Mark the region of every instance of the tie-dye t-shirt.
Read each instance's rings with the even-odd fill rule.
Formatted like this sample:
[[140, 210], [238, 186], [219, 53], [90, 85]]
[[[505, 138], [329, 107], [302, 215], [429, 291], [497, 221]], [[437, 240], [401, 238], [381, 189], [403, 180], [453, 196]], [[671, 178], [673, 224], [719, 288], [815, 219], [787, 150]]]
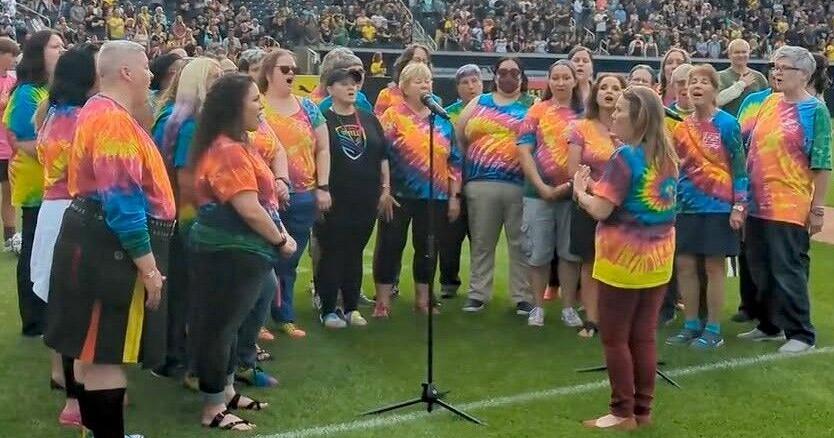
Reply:
[[[429, 170], [429, 139], [428, 118], [420, 116], [404, 103], [387, 110], [380, 120], [384, 134], [390, 145], [388, 156], [391, 174], [392, 190], [396, 196], [413, 199], [429, 199], [430, 179]], [[454, 129], [451, 122], [436, 117], [434, 140], [434, 188], [434, 199], [445, 200], [449, 199], [450, 180], [461, 181], [462, 156], [454, 141]]]
[[190, 244], [199, 251], [240, 250], [257, 254], [271, 260], [275, 255], [275, 248], [247, 224], [230, 202], [235, 195], [245, 191], [257, 192], [258, 201], [276, 223], [280, 225], [279, 205], [272, 172], [257, 151], [225, 136], [219, 136], [200, 158], [195, 170], [195, 197], [199, 210], [197, 218], [190, 232]]
[[738, 119], [741, 129], [743, 145], [745, 149], [748, 147], [749, 137], [755, 124], [756, 118], [763, 103], [773, 92], [771, 88], [753, 93], [747, 96], [742, 102], [739, 108]]
[[151, 252], [147, 223], [147, 217], [163, 220], [173, 220], [177, 214], [173, 192], [164, 161], [152, 139], [126, 109], [108, 97], [98, 95], [89, 99], [78, 115], [75, 136], [70, 152], [68, 172], [69, 195], [87, 198], [101, 202], [106, 222], [119, 239], [123, 247], [133, 259]]
[[[9, 100], [12, 91], [16, 83], [16, 77], [13, 70], [12, 71], [4, 72], [5, 76], [0, 75], [0, 106], [0, 114], [4, 111], [5, 107]], [[0, 124], [0, 160], [9, 160], [12, 156], [13, 153], [8, 131], [4, 125]]]
[[[35, 141], [37, 136], [34, 118], [38, 105], [48, 97], [48, 91], [46, 87], [38, 87], [29, 83], [20, 84], [13, 92], [3, 114], [3, 123], [15, 141]], [[19, 207], [36, 207], [40, 205], [43, 195], [43, 168], [36, 157], [19, 148], [16, 147], [9, 165], [9, 177], [12, 187], [11, 200], [13, 205]]]
[[38, 158], [44, 169], [44, 200], [70, 199], [67, 183], [68, 154], [74, 138], [78, 114], [81, 108], [77, 106], [65, 105], [53, 105], [49, 108], [47, 116], [39, 132], [36, 143]]
[[322, 82], [310, 93], [309, 98], [312, 102], [318, 105], [328, 96], [326, 88]]
[[640, 289], [656, 287], [668, 283], [671, 277], [675, 250], [675, 229], [677, 173], [672, 165], [665, 169], [653, 163], [648, 163], [642, 148], [625, 145], [617, 149], [606, 166], [602, 177], [594, 186], [594, 194], [611, 202], [616, 206], [608, 218], [598, 223], [595, 240], [595, 256], [593, 277], [606, 284], [623, 289]]
[[582, 119], [573, 123], [568, 132], [570, 145], [574, 145], [580, 148], [581, 152], [580, 163], [589, 166], [591, 171], [591, 178], [595, 181], [600, 179], [607, 164], [616, 149], [620, 144], [619, 140], [607, 131], [598, 121], [586, 119]]
[[307, 192], [315, 189], [317, 185], [315, 153], [316, 149], [316, 139], [315, 130], [326, 122], [317, 105], [307, 98], [296, 98], [300, 108], [297, 112], [289, 116], [285, 116], [275, 111], [268, 102], [267, 99], [263, 99], [264, 109], [264, 118], [286, 150], [290, 178], [294, 192]]
[[468, 145], [466, 152], [465, 169], [465, 181], [497, 181], [522, 185], [524, 181], [522, 169], [519, 161], [517, 143], [523, 132], [525, 117], [531, 108], [528, 99], [520, 99], [505, 105], [499, 105], [495, 102], [493, 93], [479, 95], [476, 105], [472, 109], [464, 130]]
[[261, 120], [257, 130], [249, 133], [250, 139], [255, 149], [264, 160], [270, 169], [279, 149], [284, 148], [277, 136], [269, 125], [263, 120]]
[[456, 124], [459, 118], [462, 111], [466, 105], [462, 100], [458, 99], [453, 103], [445, 108], [445, 110], [449, 116], [452, 123]]
[[679, 123], [673, 134], [673, 141], [680, 160], [678, 195], [678, 212], [690, 214], [715, 213], [730, 213], [734, 204], [746, 205], [748, 194], [748, 181], [746, 167], [746, 159], [741, 142], [741, 136], [739, 124], [733, 116], [722, 110], [718, 110], [710, 120], [700, 120], [694, 115], [687, 116], [683, 122]]
[[770, 95], [762, 104], [750, 134], [747, 168], [750, 180], [751, 197], [750, 214], [761, 219], [784, 222], [804, 226], [810, 209], [814, 190], [813, 177], [816, 170], [831, 170], [832, 165], [831, 154], [832, 128], [830, 114], [824, 103], [813, 97], [797, 103], [788, 103], [782, 93]]
[[[556, 186], [567, 182], [570, 178], [567, 168], [568, 145], [569, 137], [568, 133], [572, 122], [577, 118], [577, 113], [570, 108], [557, 106], [553, 99], [536, 103], [529, 110], [521, 128], [518, 139], [518, 145], [522, 147], [532, 146], [532, 154], [540, 176], [545, 184], [552, 186]], [[525, 186], [525, 197], [538, 197], [537, 190], [528, 182]]]
[[[356, 95], [356, 99], [355, 106], [356, 108], [368, 113], [373, 113], [373, 106], [370, 102], [365, 94], [360, 90]], [[332, 96], [328, 95], [321, 100], [318, 104], [320, 110], [323, 114], [332, 107]]]
[[378, 95], [373, 109], [374, 113], [377, 117], [382, 117], [385, 112], [390, 108], [398, 105], [404, 102], [404, 97], [399, 87], [393, 84], [389, 84], [387, 87], [381, 90]]
[[[152, 130], [155, 142], [159, 149], [168, 169], [170, 179], [174, 189], [177, 207], [177, 218], [180, 230], [186, 233], [196, 216], [196, 205], [194, 200], [193, 187], [188, 183], [189, 177], [182, 178], [178, 175], [182, 172], [187, 172], [189, 153], [196, 129], [196, 120], [192, 115], [177, 121], [176, 109], [175, 105], [166, 105], [157, 117]], [[174, 127], [175, 122], [179, 125]]]
[[695, 110], [686, 110], [679, 107], [674, 101], [671, 107], [668, 108], [664, 119], [664, 123], [668, 135], [671, 138], [678, 124], [682, 122], [685, 117], [692, 114]]

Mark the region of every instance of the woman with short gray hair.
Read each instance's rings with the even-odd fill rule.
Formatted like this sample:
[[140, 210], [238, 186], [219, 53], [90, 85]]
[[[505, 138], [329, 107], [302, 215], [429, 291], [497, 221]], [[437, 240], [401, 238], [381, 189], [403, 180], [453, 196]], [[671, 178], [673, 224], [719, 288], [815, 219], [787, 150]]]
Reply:
[[811, 323], [808, 287], [810, 258], [809, 253], [810, 236], [820, 231], [824, 220], [824, 204], [832, 166], [831, 154], [832, 128], [829, 111], [823, 103], [807, 91], [807, 85], [816, 68], [816, 63], [809, 50], [794, 46], [782, 46], [772, 56], [774, 84], [781, 90], [765, 99], [755, 118], [749, 140], [748, 170], [751, 188], [750, 217], [746, 225], [747, 258], [754, 283], [762, 295], [763, 312], [759, 316], [759, 326], [738, 336], [743, 339], [759, 341], [788, 341], [778, 350], [783, 353], [799, 353], [815, 348], [815, 329]]

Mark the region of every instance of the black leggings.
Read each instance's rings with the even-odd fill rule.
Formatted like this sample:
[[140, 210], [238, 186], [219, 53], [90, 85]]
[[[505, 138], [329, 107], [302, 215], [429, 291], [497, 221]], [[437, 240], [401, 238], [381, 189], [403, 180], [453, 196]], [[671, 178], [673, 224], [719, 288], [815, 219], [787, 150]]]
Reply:
[[228, 382], [227, 377], [233, 373], [237, 362], [237, 334], [243, 322], [254, 306], [260, 294], [263, 281], [271, 266], [267, 259], [255, 254], [238, 250], [227, 250], [214, 252], [191, 252], [189, 259], [190, 280], [189, 284], [192, 291], [194, 315], [189, 326], [195, 365], [201, 391], [206, 395], [215, 395], [223, 392]]
[[379, 221], [379, 234], [374, 261], [374, 274], [375, 282], [379, 284], [392, 284], [396, 281], [402, 255], [407, 239], [407, 230], [412, 223], [412, 243], [414, 251], [413, 262], [413, 278], [417, 284], [427, 284], [432, 283], [437, 264], [437, 249], [430, 260], [428, 245], [428, 214], [430, 206], [434, 209], [435, 217], [435, 245], [442, 241], [448, 227], [447, 210], [448, 203], [444, 201], [433, 201], [409, 199], [402, 198], [398, 200], [400, 207], [394, 207], [394, 215], [390, 222]]
[[22, 324], [22, 335], [27, 336], [39, 336], [43, 334], [45, 322], [46, 303], [34, 294], [31, 276], [30, 265], [35, 232], [40, 207], [21, 207], [22, 217], [22, 242], [21, 251], [17, 263], [17, 285], [19, 304], [19, 308]]
[[324, 221], [317, 223], [314, 230], [319, 246], [321, 254], [316, 275], [316, 289], [322, 300], [322, 316], [335, 311], [337, 296], [341, 290], [345, 312], [353, 311], [357, 309], [363, 274], [363, 253], [374, 227], [375, 212], [372, 208], [369, 212], [359, 211], [353, 213], [336, 211], [327, 214]]

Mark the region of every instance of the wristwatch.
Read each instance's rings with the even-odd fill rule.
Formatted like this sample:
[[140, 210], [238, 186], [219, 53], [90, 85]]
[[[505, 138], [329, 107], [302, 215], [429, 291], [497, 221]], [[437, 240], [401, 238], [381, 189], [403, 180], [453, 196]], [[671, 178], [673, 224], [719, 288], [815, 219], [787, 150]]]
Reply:
[[318, 185], [317, 188], [319, 190], [326, 191], [324, 192], [329, 192], [329, 185], [327, 184], [321, 184], [323, 185]]

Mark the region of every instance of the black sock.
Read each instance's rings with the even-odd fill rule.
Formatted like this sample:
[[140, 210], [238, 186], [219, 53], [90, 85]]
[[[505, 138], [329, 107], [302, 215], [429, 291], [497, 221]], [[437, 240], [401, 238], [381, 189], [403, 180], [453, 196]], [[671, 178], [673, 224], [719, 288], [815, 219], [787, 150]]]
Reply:
[[92, 414], [92, 430], [96, 438], [124, 438], [124, 417], [123, 404], [126, 388], [111, 389], [91, 391], [85, 391], [85, 397]]
[[4, 234], [4, 241], [9, 239], [13, 237], [16, 232], [16, 228], [14, 227], [5, 227], [3, 228]]
[[65, 381], [65, 385], [66, 397], [69, 399], [78, 399], [83, 387], [76, 381], [74, 373], [74, 359], [66, 356], [62, 356], [62, 363]]
[[92, 410], [89, 404], [85, 389], [83, 385], [79, 384], [78, 386], [77, 399], [79, 404], [79, 408], [82, 421], [82, 425], [89, 430], [93, 430], [94, 425], [92, 420], [93, 420]]

